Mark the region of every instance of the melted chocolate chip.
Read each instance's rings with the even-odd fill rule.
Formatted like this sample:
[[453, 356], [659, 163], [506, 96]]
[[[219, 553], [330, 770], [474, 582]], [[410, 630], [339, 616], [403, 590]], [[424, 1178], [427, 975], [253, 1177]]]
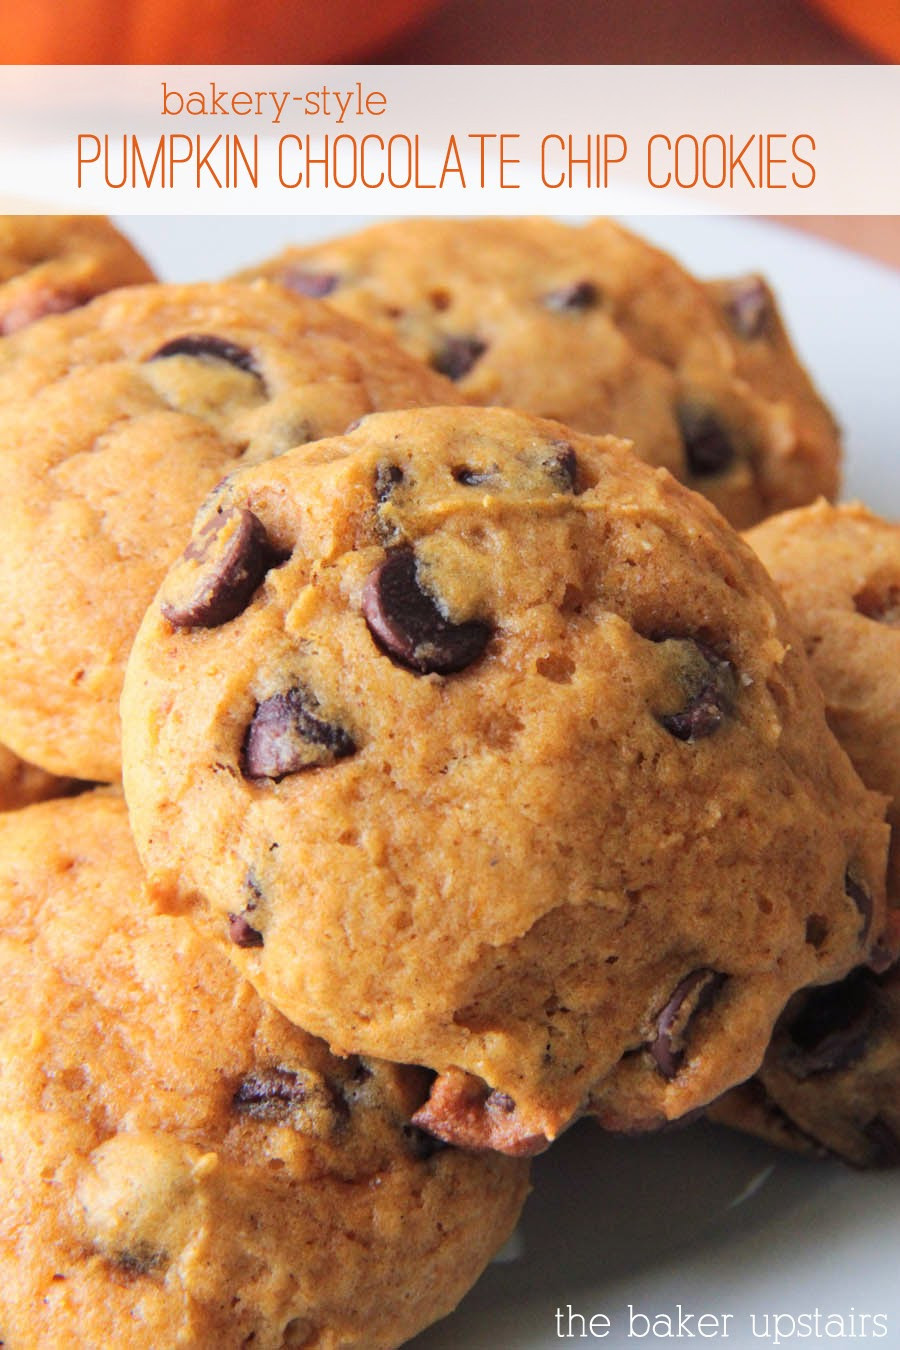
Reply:
[[279, 273], [277, 279], [281, 285], [297, 294], [311, 298], [322, 298], [330, 294], [337, 288], [340, 279], [338, 275], [333, 273], [316, 272], [295, 267], [288, 267]]
[[750, 341], [765, 336], [773, 316], [771, 300], [767, 287], [761, 278], [752, 275], [736, 279], [723, 287], [723, 312], [736, 335], [743, 340]]
[[860, 942], [864, 943], [867, 939], [870, 931], [873, 917], [873, 900], [865, 886], [851, 874], [849, 870], [845, 873], [844, 882], [844, 889], [846, 893], [856, 906], [862, 918], [862, 924], [860, 932]]
[[803, 1080], [817, 1074], [838, 1071], [855, 1063], [865, 1053], [875, 1012], [871, 976], [861, 968], [839, 983], [815, 989], [805, 996], [800, 1011], [791, 1017], [786, 1026], [788, 1040], [780, 1054], [784, 1066], [795, 1078]]
[[432, 357], [431, 364], [436, 371], [453, 381], [458, 381], [469, 373], [487, 349], [487, 343], [475, 337], [448, 336], [444, 339], [440, 348]]
[[708, 1008], [725, 981], [725, 975], [707, 968], [700, 968], [681, 980], [657, 1019], [656, 1036], [648, 1048], [660, 1071], [666, 1079], [673, 1079], [678, 1073], [685, 1057], [688, 1032], [695, 1017]]
[[884, 1168], [900, 1166], [900, 1138], [893, 1127], [882, 1116], [876, 1116], [863, 1127], [863, 1133], [872, 1150], [868, 1165], [877, 1168]]
[[166, 579], [161, 607], [164, 616], [175, 628], [215, 627], [232, 620], [246, 608], [270, 567], [278, 560], [261, 522], [251, 511], [243, 508], [227, 508], [211, 517], [191, 542]]
[[385, 461], [377, 465], [375, 475], [375, 494], [378, 504], [382, 505], [390, 498], [394, 491], [404, 480], [403, 470], [397, 465]]
[[246, 917], [248, 912], [253, 912], [248, 909], [239, 914], [228, 914], [230, 941], [239, 947], [246, 948], [262, 947], [264, 943], [263, 934], [258, 930], [253, 928]]
[[174, 338], [164, 344], [148, 359], [155, 360], [181, 355], [220, 360], [248, 373], [259, 376], [253, 355], [245, 348], [228, 340], [214, 335], [200, 334], [189, 334]]
[[477, 620], [456, 624], [444, 617], [433, 600], [418, 585], [416, 555], [410, 548], [392, 551], [369, 577], [363, 590], [362, 610], [371, 633], [381, 648], [394, 660], [420, 674], [436, 673], [447, 674], [461, 671], [480, 657], [492, 634], [490, 625]]
[[356, 746], [349, 734], [339, 725], [316, 716], [317, 700], [306, 689], [294, 687], [283, 693], [274, 695], [258, 704], [246, 734], [243, 750], [243, 771], [246, 777], [277, 780], [300, 771], [330, 764], [355, 752]]
[[581, 280], [554, 290], [542, 296], [542, 302], [547, 309], [559, 313], [583, 312], [596, 306], [600, 301], [600, 291], [595, 284], [587, 280]]
[[733, 710], [737, 692], [737, 682], [733, 665], [705, 644], [693, 639], [664, 638], [655, 639], [663, 644], [671, 643], [679, 648], [681, 654], [687, 657], [682, 675], [685, 699], [684, 705], [675, 712], [658, 715], [658, 721], [676, 739], [687, 742], [693, 742], [713, 734]]
[[735, 447], [730, 437], [713, 412], [682, 405], [677, 411], [689, 472], [696, 477], [709, 477], [722, 473], [731, 466], [736, 457]]
[[304, 1134], [312, 1134], [320, 1137], [329, 1134], [347, 1114], [347, 1108], [322, 1076], [310, 1070], [290, 1070], [279, 1067], [271, 1067], [249, 1074], [242, 1079], [232, 1097], [232, 1105], [237, 1112], [253, 1119], [288, 1126]]

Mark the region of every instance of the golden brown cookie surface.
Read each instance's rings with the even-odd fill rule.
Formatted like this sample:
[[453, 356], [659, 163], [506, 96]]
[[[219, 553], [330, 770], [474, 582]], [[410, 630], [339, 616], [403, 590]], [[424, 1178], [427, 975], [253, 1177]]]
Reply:
[[795, 352], [772, 289], [760, 275], [750, 275], [706, 283], [704, 289], [719, 310], [733, 338], [736, 355], [736, 374], [772, 406], [773, 416], [790, 428], [789, 435], [779, 440], [778, 451], [767, 460], [764, 471], [768, 484], [766, 514], [806, 504], [818, 495], [834, 499], [840, 487], [840, 428]]
[[596, 220], [577, 227], [548, 219], [404, 219], [310, 247], [290, 249], [245, 275], [263, 275], [300, 294], [318, 295], [346, 313], [394, 334], [409, 350], [454, 380], [467, 402], [521, 408], [595, 434], [608, 432], [633, 439], [642, 459], [667, 467], [682, 481], [707, 495], [738, 527], [836, 490], [840, 448], [835, 425], [794, 357], [768, 291], [765, 319], [750, 330], [747, 299], [739, 311], [733, 302], [737, 283], [705, 289], [671, 258], [609, 220]]
[[[809, 508], [779, 515], [748, 533], [747, 538], [778, 583], [799, 630], [825, 700], [827, 720], [866, 784], [887, 794], [891, 841], [887, 887], [892, 929], [884, 962], [900, 943], [900, 653], [900, 527], [855, 504], [834, 507], [820, 501]], [[828, 1152], [861, 1167], [900, 1165], [900, 972], [895, 968], [881, 976], [862, 968], [837, 985], [796, 996], [781, 1020], [759, 1075], [712, 1108], [712, 1117], [780, 1143]]]
[[773, 586], [749, 550], [707, 504], [612, 441], [598, 441], [519, 413], [448, 408], [369, 416], [351, 435], [322, 442], [237, 474], [200, 517], [188, 555], [169, 573], [135, 643], [123, 700], [126, 789], [137, 839], [164, 904], [199, 912], [263, 996], [336, 1046], [426, 1064], [442, 1073], [426, 1125], [448, 1137], [512, 1149], [537, 1147], [587, 1106], [609, 1125], [632, 1128], [682, 1115], [753, 1072], [786, 999], [801, 985], [841, 977], [882, 936], [885, 835], [880, 800], [866, 793], [826, 728], [820, 697]]
[[21, 755], [54, 772], [107, 782], [120, 776], [118, 702], [125, 659], [138, 623], [165, 569], [185, 545], [193, 515], [208, 492], [236, 466], [337, 431], [372, 409], [455, 400], [453, 388], [390, 343], [311, 301], [298, 306], [274, 288], [262, 285], [140, 286], [105, 296], [70, 314], [47, 319], [0, 344], [0, 737]]
[[808, 508], [780, 515], [751, 531], [746, 537], [778, 584], [802, 639], [824, 697], [829, 724], [866, 784], [889, 797], [888, 820], [893, 830], [888, 882], [889, 900], [897, 915], [897, 941], [900, 945], [900, 525], [881, 519], [859, 503], [832, 506], [823, 501]]
[[72, 780], [59, 778], [22, 760], [6, 747], [0, 744], [0, 812], [11, 811], [37, 802], [68, 795], [81, 787]]
[[77, 216], [0, 216], [0, 335], [9, 335], [43, 317], [77, 308], [103, 292], [119, 287], [154, 281], [153, 270], [105, 217]]
[[526, 1164], [439, 1148], [409, 1125], [409, 1115], [428, 1090], [422, 1071], [330, 1055], [325, 1046], [265, 1007], [224, 958], [179, 919], [157, 915], [143, 894], [123, 803], [112, 795], [90, 794], [74, 801], [34, 807], [0, 819], [0, 1335], [8, 1350], [44, 1350], [48, 1347], [241, 1347], [388, 1350], [455, 1305], [514, 1223], [527, 1184]]

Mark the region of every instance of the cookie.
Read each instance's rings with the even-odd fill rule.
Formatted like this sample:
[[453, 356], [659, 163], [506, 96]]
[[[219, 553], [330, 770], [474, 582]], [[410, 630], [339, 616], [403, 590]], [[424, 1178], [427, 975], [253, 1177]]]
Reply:
[[115, 288], [150, 282], [156, 278], [148, 264], [106, 218], [97, 216], [22, 216], [0, 216], [0, 336], [11, 334], [48, 315], [68, 311], [82, 305], [94, 297]]
[[774, 1144], [810, 1154], [835, 1157], [860, 1168], [900, 1167], [900, 967], [880, 976], [862, 967], [837, 984], [798, 995], [789, 1005], [778, 1026], [759, 1074], [710, 1108], [710, 1118], [762, 1137]]
[[840, 452], [837, 428], [794, 356], [768, 289], [750, 297], [745, 280], [705, 289], [668, 256], [607, 219], [574, 226], [546, 219], [405, 219], [311, 247], [293, 248], [242, 276], [263, 275], [302, 295], [322, 296], [345, 313], [390, 332], [413, 353], [453, 379], [469, 403], [515, 406], [592, 433], [610, 432], [633, 439], [639, 455], [708, 496], [733, 523], [743, 528], [768, 514], [836, 493]]
[[71, 794], [85, 786], [70, 779], [59, 778], [23, 761], [5, 746], [0, 745], [0, 812], [15, 810], [27, 805]]
[[96, 793], [0, 817], [0, 1341], [11, 1350], [117, 1346], [279, 1350], [310, 1345], [380, 1350], [396, 1346], [454, 1306], [515, 1223], [527, 1183], [527, 1163], [437, 1148], [408, 1121], [427, 1091], [424, 1072], [355, 1058], [342, 1060], [264, 1005], [227, 962], [182, 919], [157, 915], [144, 892], [121, 797]]
[[900, 946], [900, 525], [881, 519], [857, 502], [835, 507], [821, 500], [809, 508], [777, 516], [749, 533], [747, 539], [778, 584], [799, 632], [824, 697], [828, 723], [866, 784], [889, 797], [887, 816], [892, 832], [887, 895], [896, 915], [896, 942]]
[[339, 1049], [425, 1064], [441, 1074], [418, 1121], [440, 1137], [515, 1151], [537, 1150], [586, 1109], [613, 1128], [645, 1128], [684, 1115], [749, 1075], [761, 1059], [776, 1017], [797, 987], [838, 978], [867, 956], [882, 934], [885, 839], [881, 799], [867, 793], [826, 728], [821, 699], [774, 587], [757, 560], [708, 503], [634, 457], [625, 446], [507, 410], [453, 408], [370, 415], [356, 430], [234, 475], [198, 519], [191, 545], [166, 578], [134, 644], [123, 697], [125, 784], [136, 837], [162, 905], [194, 914], [268, 1001]]
[[[879, 518], [858, 503], [834, 507], [820, 501], [811, 507], [777, 516], [746, 536], [777, 581], [800, 632], [825, 701], [827, 720], [866, 784], [886, 794], [891, 835], [887, 889], [891, 927], [882, 961], [889, 961], [900, 943], [900, 683], [900, 526]], [[900, 969], [878, 977], [868, 970], [858, 970], [840, 984], [797, 997], [782, 1019], [759, 1075], [712, 1107], [711, 1117], [784, 1145], [811, 1152], [827, 1152], [859, 1166], [884, 1166], [900, 1164]]]
[[193, 515], [206, 495], [235, 467], [344, 428], [373, 409], [457, 400], [453, 387], [391, 344], [312, 300], [299, 305], [274, 287], [231, 285], [137, 287], [113, 293], [69, 314], [48, 319], [0, 343], [0, 738], [24, 758], [58, 774], [110, 782], [120, 777], [119, 697], [125, 660], [137, 626], [165, 570], [186, 544]]
[[791, 428], [790, 452], [784, 458], [774, 457], [768, 468], [775, 486], [765, 514], [807, 504], [817, 495], [833, 499], [839, 491], [840, 427], [793, 348], [792, 343], [772, 289], [763, 277], [755, 273], [739, 277], [706, 283], [704, 288], [719, 310], [734, 340], [737, 375], [774, 407]]

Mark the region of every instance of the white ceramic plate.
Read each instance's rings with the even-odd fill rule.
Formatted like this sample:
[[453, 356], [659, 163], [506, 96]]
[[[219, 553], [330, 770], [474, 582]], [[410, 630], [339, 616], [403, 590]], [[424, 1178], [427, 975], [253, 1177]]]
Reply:
[[[534, 1191], [514, 1239], [453, 1317], [416, 1338], [415, 1350], [544, 1350], [569, 1344], [613, 1347], [711, 1345], [747, 1350], [768, 1346], [900, 1346], [900, 1173], [868, 1175], [785, 1156], [757, 1142], [703, 1124], [655, 1138], [617, 1139], [584, 1121], [534, 1164]], [[846, 495], [859, 496], [886, 515], [900, 516], [900, 275], [784, 228], [746, 219], [653, 217], [629, 222], [707, 277], [762, 269], [775, 285], [796, 343], [846, 429]], [[361, 224], [351, 218], [156, 218], [121, 222], [168, 280], [212, 279], [264, 257], [289, 242], [323, 237]]]

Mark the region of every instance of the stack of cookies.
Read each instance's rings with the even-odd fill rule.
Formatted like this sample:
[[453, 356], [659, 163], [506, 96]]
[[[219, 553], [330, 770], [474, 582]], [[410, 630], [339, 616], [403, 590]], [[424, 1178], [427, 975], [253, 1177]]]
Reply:
[[[840, 448], [833, 420], [791, 350], [770, 292], [758, 278], [701, 286], [664, 255], [606, 221], [575, 229], [545, 221], [405, 222], [278, 258], [228, 282], [175, 286], [149, 281], [122, 240], [117, 272], [106, 222], [20, 219], [0, 239], [0, 315], [8, 314], [0, 355], [0, 740], [10, 747], [10, 789], [0, 821], [0, 1082], [0, 1340], [5, 1350], [62, 1345], [389, 1349], [453, 1308], [515, 1225], [528, 1185], [528, 1160], [585, 1114], [612, 1131], [651, 1131], [705, 1109], [780, 1141], [870, 1165], [897, 1160], [898, 888], [887, 855], [900, 758], [894, 710], [866, 644], [891, 641], [900, 601], [898, 532], [860, 511], [807, 506], [740, 537], [734, 530], [836, 491]], [[821, 537], [848, 566], [833, 594], [803, 561]], [[861, 655], [853, 675], [827, 653], [847, 653], [851, 630]]]

